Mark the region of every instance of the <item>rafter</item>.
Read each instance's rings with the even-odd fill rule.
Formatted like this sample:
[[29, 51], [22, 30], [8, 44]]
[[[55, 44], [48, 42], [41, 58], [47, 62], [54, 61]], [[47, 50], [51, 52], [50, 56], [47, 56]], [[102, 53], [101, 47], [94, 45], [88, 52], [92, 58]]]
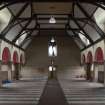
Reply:
[[1, 33], [2, 37], [6, 37], [4, 36], [8, 33], [6, 32], [10, 32], [9, 31], [12, 27], [12, 26], [18, 17], [22, 14], [29, 4], [30, 3], [25, 3], [25, 4], [15, 16], [9, 23], [9, 24], [5, 30]]
[[0, 7], [0, 11], [1, 10], [11, 5], [16, 4], [16, 2], [14, 1], [10, 1], [12, 2], [0, 2], [0, 5], [4, 4], [4, 5]]
[[[24, 27], [15, 38], [13, 41], [13, 42], [17, 42], [15, 41], [20, 37], [22, 32], [25, 30], [26, 30], [28, 29], [27, 28], [32, 21], [32, 18], [30, 18], [27, 23]], [[32, 34], [35, 29], [36, 29], [38, 24], [37, 22], [37, 18], [34, 14], [34, 17], [35, 25], [33, 30], [27, 30], [31, 32], [30, 33], [30, 34], [28, 34], [26, 38], [30, 35], [31, 33]], [[32, 17], [33, 17], [33, 16], [32, 15]]]
[[28, 35], [28, 37], [23, 40], [23, 41], [20, 45], [21, 48], [27, 40], [27, 38], [29, 38], [29, 37], [33, 32], [32, 30]]
[[24, 49], [20, 47], [14, 43], [13, 43], [7, 39], [5, 38], [2, 39], [0, 36], [0, 39], [16, 47], [24, 51]]
[[90, 43], [93, 43], [93, 41], [88, 34], [88, 33], [85, 32], [85, 31], [77, 21], [72, 15], [70, 15], [70, 19], [72, 19], [77, 26], [78, 26], [81, 31], [83, 31], [84, 34], [87, 39], [89, 39]]
[[[31, 37], [33, 39], [35, 37], [30, 35], [36, 30], [32, 30], [30, 33], [30, 34], [27, 35], [27, 36], [21, 44], [20, 46], [22, 47], [25, 43], [27, 40], [28, 39]], [[35, 29], [36, 29], [38, 25], [36, 24], [34, 28]]]
[[[10, 12], [13, 18], [14, 17], [15, 17], [14, 13], [12, 11], [9, 7], [7, 7]], [[20, 21], [18, 19], [16, 24], [19, 24], [21, 28], [23, 28]], [[14, 23], [11, 27], [11, 28], [15, 26], [15, 25]]]
[[74, 16], [74, 12], [75, 2], [73, 2], [72, 5], [72, 16]]
[[[83, 42], [83, 40], [82, 42], [78, 34], [75, 33], [75, 30], [71, 30], [75, 36], [75, 37], [79, 38], [81, 42], [85, 49], [86, 46]], [[71, 27], [68, 23], [69, 28], [71, 28]]]
[[80, 50], [83, 51], [92, 46], [95, 44], [96, 44], [103, 40], [104, 39], [99, 39], [94, 42], [94, 43], [87, 46], [85, 46], [87, 47]]
[[33, 6], [32, 1], [30, 1], [31, 13], [31, 18], [33, 15]]
[[[99, 7], [105, 10], [105, 6], [102, 5], [101, 2], [93, 2], [92, 4], [97, 6], [98, 7]], [[105, 5], [105, 4], [104, 3], [104, 5]]]
[[[27, 36], [21, 44], [20, 46], [22, 47], [27, 40], [28, 38], [32, 37], [31, 35], [34, 31], [33, 29]], [[34, 37], [34, 36], [33, 37]]]
[[79, 8], [82, 13], [92, 22], [95, 22], [91, 19], [91, 15], [90, 17], [89, 15], [84, 9], [77, 1], [76, 4]]
[[27, 26], [29, 25], [32, 20], [31, 19], [29, 20], [28, 21], [24, 27], [22, 28], [18, 34], [19, 35], [15, 35], [17, 36], [11, 41], [15, 43], [16, 41], [21, 35], [24, 30], [26, 30]]
[[[103, 33], [102, 31], [93, 19], [92, 20], [90, 15], [89, 17], [89, 14], [87, 12], [80, 3], [76, 2], [76, 4], [84, 15], [89, 19], [89, 22], [93, 25], [91, 25], [98, 33], [101, 37], [101, 38], [105, 37], [104, 31]], [[98, 28], [98, 32], [97, 30]], [[94, 28], [94, 26], [95, 26], [95, 27]]]
[[[68, 19], [68, 17], [54, 17], [58, 20], [64, 20]], [[21, 20], [22, 21], [31, 19], [29, 18], [31, 17], [28, 17], [24, 18], [17, 18], [17, 20]], [[42, 18], [44, 17], [40, 17], [36, 19], [41, 20], [49, 20], [49, 17], [46, 17]], [[90, 20], [87, 18], [78, 18], [76, 17], [77, 20]], [[33, 16], [30, 18], [34, 20], [35, 16]], [[51, 15], [47, 15], [45, 16], [49, 16]], [[70, 15], [69, 13], [67, 16]], [[37, 13], [36, 16], [38, 16]], [[60, 15], [59, 14], [59, 16], [60, 16]]]
[[[26, 1], [31, 2], [29, 1], [36, 2], [49, 2], [50, 1], [49, 0], [13, 0], [17, 3], [22, 2], [28, 2]], [[79, 0], [65, 0], [66, 1], [62, 0], [50, 0], [51, 3], [52, 1], [52, 3], [55, 2], [68, 2], [66, 3], [70, 2], [77, 1]], [[94, 1], [88, 0], [80, 0], [78, 1], [81, 2], [87, 2], [85, 3], [97, 2], [97, 0], [92, 0]], [[0, 1], [0, 3], [9, 2], [11, 2], [11, 0], [2, 0], [4, 1]], [[98, 1], [101, 2], [103, 2], [103, 0]]]

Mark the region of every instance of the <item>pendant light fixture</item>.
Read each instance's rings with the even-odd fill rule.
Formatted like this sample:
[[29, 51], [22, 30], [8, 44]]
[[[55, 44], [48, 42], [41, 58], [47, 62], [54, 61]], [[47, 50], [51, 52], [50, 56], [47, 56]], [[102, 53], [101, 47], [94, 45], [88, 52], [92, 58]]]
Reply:
[[55, 20], [54, 16], [51, 16], [49, 20], [49, 23], [54, 24], [56, 23], [56, 18]]

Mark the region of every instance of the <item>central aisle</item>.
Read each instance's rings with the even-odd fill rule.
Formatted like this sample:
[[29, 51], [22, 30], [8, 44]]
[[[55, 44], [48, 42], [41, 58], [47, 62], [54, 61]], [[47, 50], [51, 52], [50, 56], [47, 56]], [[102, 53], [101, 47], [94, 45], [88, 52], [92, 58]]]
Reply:
[[68, 105], [65, 98], [62, 90], [57, 80], [55, 79], [52, 79], [48, 80], [48, 81], [42, 96], [40, 100], [38, 105]]

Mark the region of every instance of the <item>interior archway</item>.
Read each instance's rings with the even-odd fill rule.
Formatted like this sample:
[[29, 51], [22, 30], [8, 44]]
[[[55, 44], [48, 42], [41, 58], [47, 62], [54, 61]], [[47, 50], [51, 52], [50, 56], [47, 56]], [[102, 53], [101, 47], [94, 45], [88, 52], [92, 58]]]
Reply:
[[104, 80], [104, 58], [103, 51], [101, 47], [99, 47], [96, 49], [95, 56], [95, 63], [96, 61], [95, 70], [95, 81], [102, 82], [103, 84]]
[[11, 56], [10, 51], [8, 47], [6, 47], [3, 49], [2, 56], [2, 64], [1, 69], [4, 74], [5, 74], [3, 78], [3, 80], [7, 80], [7, 79], [11, 80], [12, 78], [12, 74], [11, 61], [10, 63], [11, 59]]
[[14, 72], [13, 78], [17, 80], [19, 79], [19, 60], [18, 56], [19, 58], [17, 51], [14, 51], [13, 56], [13, 60]]

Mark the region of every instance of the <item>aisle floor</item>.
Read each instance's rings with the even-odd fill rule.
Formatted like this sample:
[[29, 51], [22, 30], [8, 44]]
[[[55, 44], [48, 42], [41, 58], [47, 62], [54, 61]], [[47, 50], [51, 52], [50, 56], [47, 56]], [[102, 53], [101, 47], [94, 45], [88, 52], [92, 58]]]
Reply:
[[41, 98], [38, 105], [68, 105], [63, 93], [63, 92], [57, 80], [55, 79], [52, 79], [48, 80], [47, 84]]

